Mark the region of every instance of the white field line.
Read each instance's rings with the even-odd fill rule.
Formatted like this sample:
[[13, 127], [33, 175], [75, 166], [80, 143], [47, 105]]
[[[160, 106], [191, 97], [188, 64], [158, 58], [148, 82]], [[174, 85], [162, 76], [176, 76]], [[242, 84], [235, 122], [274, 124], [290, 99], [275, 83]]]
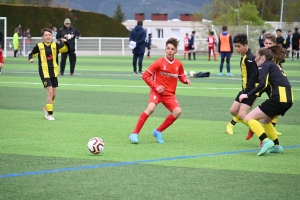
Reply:
[[[148, 86], [127, 85], [108, 85], [100, 84], [102, 85], [96, 84], [67, 84], [59, 83], [60, 86], [70, 86], [75, 87], [73, 86], [84, 87], [109, 87], [126, 88], [148, 88]], [[183, 89], [198, 89], [215, 90], [235, 90], [235, 89], [239, 90], [241, 88], [232, 88], [214, 87], [189, 87], [187, 86], [183, 87], [179, 86], [176, 88]], [[12, 84], [29, 85], [40, 85], [43, 83], [37, 82], [0, 82], [0, 84]], [[293, 90], [300, 90], [300, 89], [297, 89], [293, 88]]]

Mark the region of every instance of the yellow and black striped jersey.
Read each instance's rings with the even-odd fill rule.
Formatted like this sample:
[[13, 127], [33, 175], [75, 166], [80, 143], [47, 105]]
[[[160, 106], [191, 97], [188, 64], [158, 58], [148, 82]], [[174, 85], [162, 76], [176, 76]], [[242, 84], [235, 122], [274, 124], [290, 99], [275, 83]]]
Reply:
[[250, 49], [249, 48], [245, 55], [242, 55], [241, 58], [240, 65], [242, 81], [242, 89], [245, 94], [254, 89], [256, 85], [259, 81], [258, 71], [257, 66], [255, 60], [255, 56], [252, 54]]
[[290, 83], [289, 82], [286, 75], [280, 66], [269, 60], [268, 60], [258, 67], [259, 77], [259, 85], [248, 93], [249, 97], [253, 96], [258, 92], [260, 92], [269, 85], [270, 87], [270, 94], [269, 98], [279, 102], [289, 103], [293, 103], [294, 99]]

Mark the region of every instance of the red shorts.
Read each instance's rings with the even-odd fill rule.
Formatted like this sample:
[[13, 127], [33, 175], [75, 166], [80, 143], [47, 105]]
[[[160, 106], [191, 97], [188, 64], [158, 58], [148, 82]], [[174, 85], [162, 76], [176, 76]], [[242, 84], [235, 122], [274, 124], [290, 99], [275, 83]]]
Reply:
[[179, 103], [176, 98], [175, 95], [163, 95], [159, 94], [156, 90], [151, 90], [149, 98], [149, 103], [152, 103], [150, 102], [157, 104], [162, 103], [171, 113], [176, 107], [180, 107]]
[[189, 47], [187, 46], [185, 46], [184, 49], [184, 51], [189, 51]]

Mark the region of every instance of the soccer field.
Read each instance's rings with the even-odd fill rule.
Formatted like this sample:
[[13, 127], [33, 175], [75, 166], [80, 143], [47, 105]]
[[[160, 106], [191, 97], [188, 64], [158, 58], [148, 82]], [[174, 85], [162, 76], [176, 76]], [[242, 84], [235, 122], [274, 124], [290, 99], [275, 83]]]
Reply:
[[[220, 61], [207, 61], [207, 56], [199, 56], [197, 61], [182, 60], [186, 71], [211, 72], [211, 78], [192, 78], [192, 87], [179, 83], [176, 95], [183, 111], [179, 119], [163, 133], [165, 144], [158, 144], [152, 134], [152, 130], [158, 127], [169, 113], [161, 104], [148, 120], [139, 135], [140, 144], [131, 144], [128, 139], [140, 114], [147, 106], [149, 89], [140, 76], [132, 74], [131, 56], [105, 56], [101, 57], [78, 57], [74, 76], [69, 76], [69, 63], [67, 63], [65, 76], [59, 77], [59, 85], [54, 106], [55, 121], [49, 121], [44, 118], [44, 109], [46, 94], [38, 74], [37, 58], [34, 63], [28, 63], [27, 58], [6, 58], [0, 81], [0, 199], [164, 199], [289, 199], [300, 199], [300, 169], [299, 165], [300, 147], [300, 122], [299, 118], [300, 108], [300, 61], [286, 61], [283, 68], [293, 87], [295, 101], [293, 106], [284, 117], [280, 117], [276, 129], [284, 134], [278, 138], [285, 151], [283, 154], [268, 154], [257, 156], [259, 141], [255, 135], [250, 141], [244, 140], [249, 128], [241, 123], [236, 124], [234, 135], [226, 135], [226, 125], [232, 118], [229, 109], [241, 87], [239, 63], [240, 57], [235, 55], [231, 60], [232, 72], [235, 77], [217, 76]], [[89, 139], [96, 136], [102, 138], [106, 144], [102, 154], [94, 155], [89, 152], [86, 145]], [[159, 56], [144, 60], [143, 71]], [[268, 97], [264, 95], [256, 102], [256, 106]], [[225, 66], [222, 74], [227, 71]]]

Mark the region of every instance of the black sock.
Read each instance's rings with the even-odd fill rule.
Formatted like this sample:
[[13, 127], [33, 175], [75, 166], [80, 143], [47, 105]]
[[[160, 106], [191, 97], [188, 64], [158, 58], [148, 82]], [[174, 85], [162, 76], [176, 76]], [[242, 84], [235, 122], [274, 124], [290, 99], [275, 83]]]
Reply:
[[233, 119], [231, 122], [232, 125], [234, 125], [238, 122], [235, 122]]
[[258, 138], [262, 141], [267, 138], [267, 137], [266, 133], [264, 133]]
[[274, 141], [273, 139], [274, 145], [279, 145], [279, 142], [277, 137]]

